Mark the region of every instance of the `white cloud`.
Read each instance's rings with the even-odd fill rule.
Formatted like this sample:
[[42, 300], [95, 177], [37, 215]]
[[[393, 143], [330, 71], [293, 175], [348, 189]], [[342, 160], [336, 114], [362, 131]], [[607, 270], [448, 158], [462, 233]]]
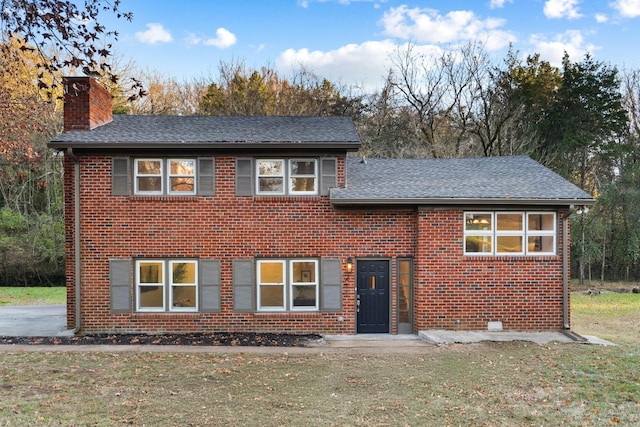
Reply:
[[556, 19], [562, 18], [575, 19], [582, 17], [583, 15], [579, 13], [578, 5], [581, 0], [547, 0], [544, 6], [544, 13], [547, 18]]
[[147, 44], [155, 44], [160, 42], [165, 43], [173, 42], [173, 38], [168, 30], [165, 29], [161, 24], [157, 23], [146, 23], [147, 30], [142, 32], [136, 32], [135, 37], [139, 42]]
[[221, 27], [216, 30], [216, 37], [214, 38], [205, 39], [196, 35], [197, 34], [189, 33], [185, 39], [185, 42], [190, 45], [197, 45], [202, 44], [208, 46], [214, 46], [220, 49], [225, 49], [230, 47], [236, 44], [237, 40], [236, 36], [232, 33], [224, 28]]
[[396, 8], [392, 8], [384, 14], [380, 22], [384, 29], [384, 34], [402, 39], [430, 43], [446, 43], [471, 40], [478, 40], [484, 42], [488, 50], [496, 50], [516, 41], [515, 36], [509, 32], [498, 29], [505, 24], [505, 20], [496, 18], [480, 19], [471, 11], [453, 11], [441, 16], [438, 11], [433, 9], [410, 8], [404, 5]]
[[609, 4], [611, 7], [618, 10], [623, 17], [630, 18], [634, 18], [640, 16], [640, 0], [617, 0]]
[[501, 8], [507, 3], [513, 3], [513, 0], [491, 0], [490, 3], [489, 7], [492, 9]]
[[598, 13], [599, 14], [595, 14], [595, 16], [596, 22], [600, 23], [604, 23], [608, 21], [608, 16], [604, 14]]
[[203, 44], [217, 47], [220, 49], [225, 49], [230, 47], [236, 44], [237, 40], [236, 36], [225, 28], [220, 27], [216, 31], [216, 38], [211, 38], [203, 41]]
[[[282, 53], [276, 62], [277, 67], [285, 73], [295, 69], [301, 65], [307, 66], [319, 75], [328, 78], [333, 81], [359, 85], [366, 90], [375, 90], [385, 79], [391, 64], [390, 59], [397, 51], [406, 49], [408, 45], [398, 45], [389, 39], [381, 41], [370, 41], [360, 44], [349, 44], [330, 51], [311, 51], [307, 49], [288, 49]], [[441, 52], [438, 47], [430, 45], [414, 46], [414, 52], [419, 52], [428, 55], [435, 55]]]
[[578, 61], [588, 52], [592, 53], [600, 48], [592, 44], [584, 45], [584, 39], [580, 31], [570, 30], [555, 36], [554, 40], [547, 40], [541, 35], [532, 35], [530, 41], [534, 46], [534, 51], [540, 54], [541, 58], [549, 62], [555, 66], [561, 66], [563, 56], [566, 51], [572, 61]]

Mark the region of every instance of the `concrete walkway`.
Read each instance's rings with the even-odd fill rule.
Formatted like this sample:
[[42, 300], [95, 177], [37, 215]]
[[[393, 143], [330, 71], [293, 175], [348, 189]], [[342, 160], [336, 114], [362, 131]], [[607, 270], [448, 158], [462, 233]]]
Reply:
[[[570, 332], [536, 332], [426, 330], [414, 335], [367, 334], [353, 335], [326, 335], [319, 341], [306, 348], [307, 351], [340, 351], [346, 349], [358, 353], [376, 352], [383, 353], [420, 353], [436, 346], [459, 343], [465, 344], [485, 342], [512, 341], [528, 341], [542, 345], [550, 342], [595, 344], [600, 345], [614, 345], [613, 343], [594, 337], [587, 336], [583, 337]], [[0, 306], [0, 336], [70, 336], [72, 331], [66, 329], [66, 305], [30, 305], [28, 306]], [[304, 348], [232, 347], [169, 346], [91, 345], [63, 346], [32, 346], [19, 346], [23, 350], [40, 351], [46, 348], [50, 351], [112, 351], [134, 351], [241, 352], [254, 351], [268, 353], [292, 353], [305, 352]], [[0, 351], [16, 351], [17, 346], [0, 345]]]

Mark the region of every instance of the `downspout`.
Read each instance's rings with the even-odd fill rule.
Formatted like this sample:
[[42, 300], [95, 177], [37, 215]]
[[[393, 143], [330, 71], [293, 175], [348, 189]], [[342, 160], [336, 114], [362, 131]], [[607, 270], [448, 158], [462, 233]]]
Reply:
[[563, 266], [562, 270], [563, 278], [562, 302], [563, 306], [563, 325], [565, 330], [570, 330], [569, 313], [569, 264], [568, 260], [569, 244], [568, 240], [569, 238], [569, 234], [568, 229], [570, 216], [575, 212], [574, 206], [570, 206], [569, 210], [566, 213], [563, 218], [563, 235], [562, 260]]
[[80, 260], [81, 254], [81, 250], [80, 246], [81, 240], [80, 235], [81, 231], [80, 222], [80, 163], [72, 148], [67, 148], [67, 153], [74, 162], [74, 265], [75, 287], [75, 327], [72, 332], [75, 336], [81, 329], [81, 264]]

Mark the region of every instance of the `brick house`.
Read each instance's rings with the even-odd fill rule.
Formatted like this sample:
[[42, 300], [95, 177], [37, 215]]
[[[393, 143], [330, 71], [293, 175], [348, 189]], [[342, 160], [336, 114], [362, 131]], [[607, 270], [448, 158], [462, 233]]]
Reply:
[[240, 331], [344, 334], [367, 333], [412, 333], [428, 329], [482, 330], [492, 326], [512, 330], [559, 330], [569, 328], [569, 216], [575, 207], [593, 203], [592, 197], [546, 168], [525, 156], [461, 159], [362, 159], [346, 155], [359, 150], [359, 138], [351, 119], [344, 117], [248, 117], [112, 116], [109, 94], [92, 79], [77, 77], [65, 79], [65, 131], [48, 144], [64, 153], [68, 325], [81, 332], [185, 332]]

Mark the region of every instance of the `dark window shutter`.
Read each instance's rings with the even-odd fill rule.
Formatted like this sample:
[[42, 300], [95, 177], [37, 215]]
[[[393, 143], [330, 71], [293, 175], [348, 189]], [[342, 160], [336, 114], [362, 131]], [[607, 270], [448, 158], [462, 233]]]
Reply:
[[329, 195], [329, 188], [337, 187], [337, 160], [334, 158], [322, 158], [320, 161], [321, 165], [320, 170], [321, 170], [320, 181], [320, 195]]
[[112, 158], [112, 195], [117, 196], [128, 196], [130, 193], [130, 176], [129, 165], [130, 163], [128, 158]]
[[197, 193], [200, 195], [214, 195], [215, 191], [215, 162], [214, 158], [198, 158], [198, 162]]
[[253, 270], [254, 266], [254, 260], [233, 260], [233, 297], [234, 311], [241, 312], [251, 312], [255, 310], [254, 274]]
[[339, 258], [322, 258], [321, 260], [320, 295], [321, 311], [340, 311], [342, 307], [342, 277], [341, 262]]
[[130, 260], [109, 260], [110, 274], [110, 290], [111, 312], [116, 313], [123, 313], [131, 311], [131, 270], [131, 264]]
[[220, 311], [220, 260], [200, 260], [200, 275], [199, 279], [200, 289], [200, 312], [216, 312]]
[[238, 158], [236, 161], [236, 174], [235, 178], [236, 192], [236, 196], [253, 196], [253, 162], [251, 158]]

